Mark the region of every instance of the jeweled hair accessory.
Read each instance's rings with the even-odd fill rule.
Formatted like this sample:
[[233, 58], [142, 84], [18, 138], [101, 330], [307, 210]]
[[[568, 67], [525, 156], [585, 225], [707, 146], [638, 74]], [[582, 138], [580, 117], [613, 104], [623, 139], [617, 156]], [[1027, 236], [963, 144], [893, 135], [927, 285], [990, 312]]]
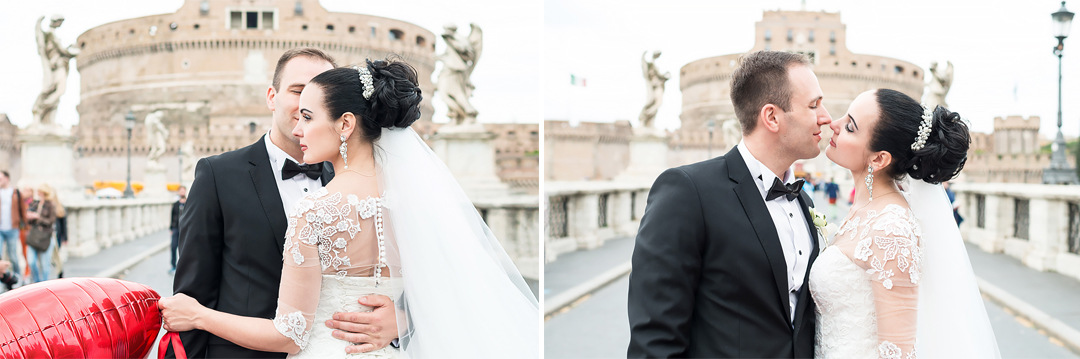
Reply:
[[362, 95], [365, 99], [369, 99], [373, 93], [374, 89], [373, 82], [373, 78], [370, 72], [366, 67], [362, 66], [358, 66], [354, 67], [359, 73], [359, 78], [362, 84]]
[[923, 106], [922, 122], [919, 127], [918, 134], [914, 142], [911, 146], [912, 151], [916, 151], [920, 150], [924, 147], [929, 135], [932, 130], [933, 118], [933, 110], [924, 105]]

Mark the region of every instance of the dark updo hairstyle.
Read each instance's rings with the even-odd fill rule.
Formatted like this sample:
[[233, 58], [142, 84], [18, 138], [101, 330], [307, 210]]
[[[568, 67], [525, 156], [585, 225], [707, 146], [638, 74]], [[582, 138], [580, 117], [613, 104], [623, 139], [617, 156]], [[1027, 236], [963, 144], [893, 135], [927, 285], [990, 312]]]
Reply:
[[940, 183], [951, 179], [959, 173], [966, 162], [970, 139], [969, 129], [958, 113], [950, 111], [944, 107], [938, 106], [933, 110], [931, 131], [923, 147], [917, 151], [911, 150], [911, 145], [915, 142], [922, 119], [923, 109], [919, 102], [900, 92], [888, 89], [877, 89], [876, 98], [881, 115], [870, 142], [871, 151], [888, 151], [893, 157], [892, 165], [885, 174], [898, 180], [905, 175], [933, 184]]
[[381, 136], [382, 128], [408, 127], [420, 117], [420, 104], [422, 96], [418, 83], [416, 70], [405, 62], [393, 57], [386, 60], [366, 61], [365, 65], [371, 74], [374, 91], [368, 100], [363, 97], [363, 89], [358, 70], [352, 67], [335, 68], [321, 73], [312, 79], [311, 83], [319, 86], [325, 93], [325, 104], [332, 121], [337, 121], [345, 112], [352, 112], [357, 118], [357, 122], [366, 141], [373, 142]]

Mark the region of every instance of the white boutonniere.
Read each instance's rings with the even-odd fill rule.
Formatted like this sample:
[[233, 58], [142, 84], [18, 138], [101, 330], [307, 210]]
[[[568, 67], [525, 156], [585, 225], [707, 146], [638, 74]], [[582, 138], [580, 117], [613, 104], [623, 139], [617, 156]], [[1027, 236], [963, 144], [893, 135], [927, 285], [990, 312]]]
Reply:
[[814, 223], [813, 223], [819, 233], [819, 249], [823, 251], [830, 244], [829, 240], [831, 235], [836, 232], [837, 226], [838, 225], [828, 222], [825, 215], [816, 211], [811, 208], [810, 213]]

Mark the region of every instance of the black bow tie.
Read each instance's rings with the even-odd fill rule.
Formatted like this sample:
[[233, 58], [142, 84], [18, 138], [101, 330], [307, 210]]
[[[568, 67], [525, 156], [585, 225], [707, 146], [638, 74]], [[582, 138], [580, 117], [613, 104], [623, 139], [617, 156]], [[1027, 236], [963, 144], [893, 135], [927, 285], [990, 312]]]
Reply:
[[795, 199], [800, 193], [802, 189], [804, 181], [800, 179], [790, 184], [785, 184], [778, 178], [774, 178], [774, 182], [772, 186], [768, 191], [766, 198], [767, 202], [782, 196], [786, 196], [786, 199], [790, 201]]
[[282, 180], [287, 180], [292, 178], [299, 174], [303, 173], [304, 174], [311, 179], [318, 179], [322, 174], [322, 163], [300, 165], [290, 159], [286, 159], [281, 171], [282, 173]]

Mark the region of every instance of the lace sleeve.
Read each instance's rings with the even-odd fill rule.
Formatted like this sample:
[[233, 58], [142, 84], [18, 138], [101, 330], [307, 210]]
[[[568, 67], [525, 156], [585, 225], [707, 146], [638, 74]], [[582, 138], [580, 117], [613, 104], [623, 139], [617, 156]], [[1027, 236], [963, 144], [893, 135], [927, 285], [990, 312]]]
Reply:
[[864, 228], [855, 249], [856, 264], [865, 269], [870, 276], [877, 316], [876, 320], [879, 343], [878, 349], [880, 358], [916, 358], [915, 347], [921, 250], [919, 241], [921, 234], [918, 223], [907, 210], [897, 206], [890, 206], [885, 209], [883, 213]]
[[276, 315], [273, 321], [278, 332], [292, 340], [299, 349], [305, 348], [308, 343], [321, 288], [321, 275], [320, 254], [318, 244], [322, 232], [314, 229], [318, 220], [312, 199], [304, 198], [298, 204], [297, 208], [289, 218], [284, 247], [282, 273]]

